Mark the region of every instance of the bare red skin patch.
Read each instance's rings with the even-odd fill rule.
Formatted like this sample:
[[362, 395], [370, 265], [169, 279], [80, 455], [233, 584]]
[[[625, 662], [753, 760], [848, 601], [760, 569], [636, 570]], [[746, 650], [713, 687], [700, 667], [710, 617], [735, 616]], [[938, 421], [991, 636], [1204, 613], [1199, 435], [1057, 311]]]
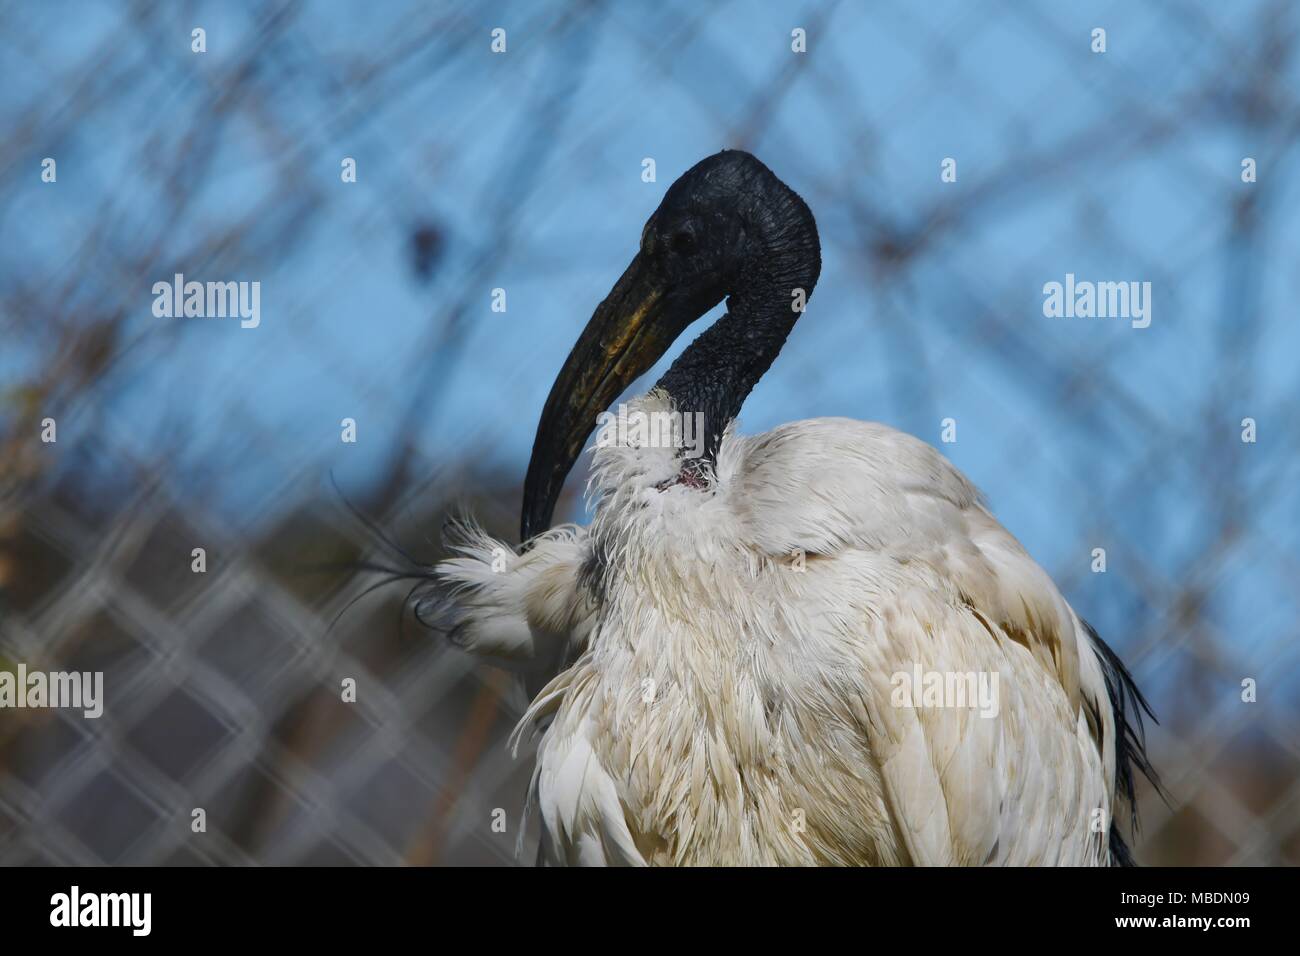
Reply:
[[681, 485], [698, 490], [706, 489], [708, 483], [705, 477], [694, 467], [688, 463], [681, 468], [677, 475], [656, 485], [657, 490], [664, 491], [676, 485]]

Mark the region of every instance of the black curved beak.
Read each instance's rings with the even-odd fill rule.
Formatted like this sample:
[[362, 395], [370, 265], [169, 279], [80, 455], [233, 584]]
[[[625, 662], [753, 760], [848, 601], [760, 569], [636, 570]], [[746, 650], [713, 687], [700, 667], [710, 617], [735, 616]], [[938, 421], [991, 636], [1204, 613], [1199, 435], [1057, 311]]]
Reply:
[[520, 535], [523, 542], [548, 529], [564, 482], [596, 424], [597, 417], [639, 376], [652, 367], [695, 316], [675, 315], [681, 309], [670, 306], [671, 291], [638, 254], [595, 312], [571, 352], [552, 387], [541, 416], [525, 482]]

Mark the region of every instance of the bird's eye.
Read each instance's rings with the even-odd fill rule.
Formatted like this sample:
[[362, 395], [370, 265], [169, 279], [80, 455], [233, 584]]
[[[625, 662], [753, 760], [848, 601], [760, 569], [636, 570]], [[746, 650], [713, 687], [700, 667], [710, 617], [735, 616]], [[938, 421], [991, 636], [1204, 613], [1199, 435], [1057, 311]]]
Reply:
[[694, 251], [696, 239], [693, 233], [687, 230], [683, 230], [674, 234], [671, 240], [671, 247], [674, 252], [680, 254], [686, 254]]

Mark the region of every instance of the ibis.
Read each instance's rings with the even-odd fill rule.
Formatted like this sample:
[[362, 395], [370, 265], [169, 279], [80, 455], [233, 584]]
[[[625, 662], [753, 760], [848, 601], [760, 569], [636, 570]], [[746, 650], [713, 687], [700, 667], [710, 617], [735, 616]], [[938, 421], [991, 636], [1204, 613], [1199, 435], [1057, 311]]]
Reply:
[[[990, 510], [973, 484], [929, 444], [883, 425], [841, 418], [811, 418], [745, 437], [735, 427], [744, 399], [776, 359], [820, 276], [818, 228], [807, 203], [752, 154], [727, 149], [698, 163], [672, 184], [642, 230], [639, 249], [580, 335], [544, 403], [525, 480], [520, 546], [496, 540], [465, 519], [449, 532], [455, 554], [431, 569], [450, 638], [461, 648], [515, 671], [531, 699], [513, 742], [537, 741], [527, 805], [540, 833], [539, 863], [554, 865], [1118, 865], [1133, 862], [1121, 831], [1135, 821], [1134, 774], [1151, 772], [1141, 734], [1147, 705], [1124, 666]], [[625, 402], [617, 419], [639, 417], [663, 428], [603, 430], [591, 450], [589, 525], [551, 525], [562, 486], [603, 414], [694, 322], [725, 299], [726, 312], [688, 346], [648, 392]]]

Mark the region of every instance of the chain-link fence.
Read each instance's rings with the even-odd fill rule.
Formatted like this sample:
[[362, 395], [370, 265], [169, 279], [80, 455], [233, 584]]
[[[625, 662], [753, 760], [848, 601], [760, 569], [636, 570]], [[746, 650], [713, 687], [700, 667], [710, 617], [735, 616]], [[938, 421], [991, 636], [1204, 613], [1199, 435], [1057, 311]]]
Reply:
[[[1149, 741], [1171, 801], [1143, 792], [1142, 863], [1300, 863], [1300, 517], [1295, 318], [1300, 14], [1290, 3], [813, 3], [794, 5], [657, 3], [312, 5], [289, 3], [0, 7], [0, 230], [0, 670], [103, 672], [103, 717], [55, 708], [0, 710], [0, 863], [512, 863], [531, 760], [510, 758], [503, 741], [525, 703], [510, 683], [412, 622], [401, 588], [347, 567], [381, 553], [370, 519], [421, 560], [434, 561], [447, 509], [466, 505], [500, 536], [514, 540], [523, 469], [543, 398], [579, 328], [620, 272], [668, 182], [723, 145], [750, 149], [807, 198], [822, 231], [824, 278], [785, 351], [745, 408], [744, 431], [835, 413], [884, 421], [939, 445], [988, 494], [995, 511], [1128, 663], [1162, 719]], [[1150, 321], [1047, 318], [1042, 289], [1065, 278], [1151, 282]], [[260, 282], [260, 322], [155, 315], [153, 286], [174, 277]], [[560, 511], [579, 513], [580, 474]]]

